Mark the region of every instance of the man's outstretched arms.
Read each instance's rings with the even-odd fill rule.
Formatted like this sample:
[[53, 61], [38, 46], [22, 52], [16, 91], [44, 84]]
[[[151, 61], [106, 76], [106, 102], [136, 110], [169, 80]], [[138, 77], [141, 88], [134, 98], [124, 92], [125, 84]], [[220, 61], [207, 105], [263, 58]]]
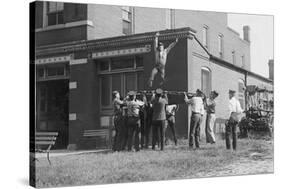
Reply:
[[154, 50], [156, 51], [158, 47], [158, 36], [160, 35], [158, 31], [155, 35], [154, 44]]
[[169, 53], [171, 49], [175, 46], [178, 41], [178, 38], [168, 46], [166, 50], [167, 52], [168, 53]]

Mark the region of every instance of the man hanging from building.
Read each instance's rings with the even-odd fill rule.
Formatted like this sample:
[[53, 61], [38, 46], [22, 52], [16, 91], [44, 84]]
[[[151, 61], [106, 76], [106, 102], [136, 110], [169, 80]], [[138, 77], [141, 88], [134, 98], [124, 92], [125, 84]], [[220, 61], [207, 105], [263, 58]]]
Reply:
[[206, 137], [206, 142], [209, 143], [214, 144], [216, 142], [215, 135], [213, 130], [216, 118], [215, 113], [215, 108], [216, 104], [215, 99], [219, 94], [215, 91], [211, 91], [209, 98], [206, 99], [205, 104], [207, 114], [206, 119], [205, 131]]
[[157, 32], [155, 36], [154, 44], [155, 60], [155, 66], [152, 70], [151, 75], [149, 79], [149, 84], [148, 82], [149, 87], [152, 87], [154, 79], [157, 73], [160, 73], [161, 79], [160, 86], [163, 85], [163, 84], [165, 80], [165, 68], [167, 57], [167, 56], [172, 48], [175, 46], [178, 41], [178, 38], [165, 49], [164, 46], [164, 44], [160, 42], [158, 43], [159, 32]]
[[203, 92], [198, 89], [197, 88], [196, 95], [190, 99], [188, 99], [186, 92], [185, 94], [184, 101], [189, 105], [190, 103], [191, 107], [191, 111], [192, 111], [190, 126], [189, 139], [189, 147], [192, 148], [193, 148], [194, 141], [195, 139], [195, 144], [196, 148], [198, 148], [200, 147], [199, 143], [200, 137], [200, 127], [204, 113], [204, 109], [203, 98], [204, 96]]
[[231, 148], [230, 143], [230, 135], [232, 135], [232, 146], [233, 150], [236, 150], [237, 144], [237, 127], [239, 120], [239, 115], [244, 112], [243, 111], [241, 107], [240, 103], [235, 97], [235, 93], [237, 92], [233, 90], [229, 90], [229, 119], [226, 121], [225, 126], [225, 134], [226, 144], [226, 148], [229, 149]]
[[128, 127], [128, 151], [131, 151], [132, 149], [132, 142], [134, 139], [134, 145], [135, 151], [139, 151], [139, 143], [140, 137], [139, 139], [140, 127], [140, 114], [139, 116], [140, 109], [143, 105], [144, 107], [144, 102], [141, 101], [136, 99], [136, 93], [135, 91], [131, 91], [127, 94], [129, 95], [129, 99], [126, 103], [127, 105], [128, 111], [127, 115], [128, 115], [127, 125]]

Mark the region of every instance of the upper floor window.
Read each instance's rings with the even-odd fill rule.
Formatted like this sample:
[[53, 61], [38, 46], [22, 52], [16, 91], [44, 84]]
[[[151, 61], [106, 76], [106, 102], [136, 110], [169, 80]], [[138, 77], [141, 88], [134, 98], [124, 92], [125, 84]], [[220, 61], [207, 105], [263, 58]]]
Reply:
[[219, 57], [222, 58], [223, 56], [223, 35], [221, 34], [219, 34], [218, 39], [218, 47]]
[[201, 70], [201, 89], [204, 94], [208, 96], [209, 96], [210, 93], [212, 89], [211, 88], [211, 83], [212, 79], [211, 77], [211, 73], [210, 69], [206, 67], [202, 67]]
[[242, 109], [246, 108], [245, 107], [245, 100], [244, 91], [245, 85], [244, 80], [240, 79], [238, 81], [238, 99], [240, 103]]
[[204, 26], [203, 29], [202, 33], [203, 31], [203, 35], [202, 42], [204, 47], [207, 48], [208, 48], [208, 26]]
[[245, 68], [245, 56], [243, 54], [241, 57], [241, 67], [244, 68]]
[[48, 22], [48, 26], [53, 25], [62, 24], [64, 23], [63, 12], [64, 8], [64, 4], [61, 2], [47, 2], [47, 12]]
[[235, 64], [236, 62], [236, 55], [234, 49], [232, 52], [232, 63]]
[[132, 34], [132, 11], [131, 7], [125, 6], [123, 6], [122, 9], [122, 20], [123, 30], [123, 34], [127, 35]]

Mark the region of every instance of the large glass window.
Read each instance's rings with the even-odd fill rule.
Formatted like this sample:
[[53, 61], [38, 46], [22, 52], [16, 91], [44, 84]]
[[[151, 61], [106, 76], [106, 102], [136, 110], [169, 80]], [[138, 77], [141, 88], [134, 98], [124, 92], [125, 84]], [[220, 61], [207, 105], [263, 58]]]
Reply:
[[212, 89], [211, 86], [212, 79], [211, 77], [211, 73], [210, 69], [206, 68], [207, 67], [202, 67], [201, 72], [201, 89], [204, 94], [208, 96], [210, 93]]
[[129, 91], [133, 90], [137, 91], [144, 90], [145, 80], [144, 82], [143, 63], [143, 57], [139, 55], [135, 55], [137, 56], [132, 56], [122, 57], [107, 59], [100, 59], [95, 61], [98, 65], [100, 77], [100, 96], [101, 110], [109, 110], [113, 107], [111, 105], [112, 103], [112, 92], [116, 90], [119, 91], [121, 96], [125, 97]]
[[112, 59], [111, 64], [111, 70], [122, 69], [133, 68], [134, 66], [134, 59], [133, 57], [131, 58], [116, 58]]
[[47, 9], [48, 23], [49, 27], [51, 25], [63, 24], [64, 22], [63, 9], [64, 11], [64, 4], [61, 2], [47, 2]]

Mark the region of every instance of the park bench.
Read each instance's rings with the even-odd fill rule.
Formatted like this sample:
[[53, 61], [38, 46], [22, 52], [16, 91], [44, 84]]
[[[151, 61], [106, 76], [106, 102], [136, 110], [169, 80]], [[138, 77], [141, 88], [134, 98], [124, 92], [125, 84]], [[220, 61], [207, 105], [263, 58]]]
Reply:
[[110, 148], [111, 146], [111, 141], [112, 136], [111, 129], [99, 129], [97, 130], [84, 130], [83, 135], [83, 139], [90, 140], [95, 140], [95, 144], [99, 143], [96, 141], [99, 140], [100, 140], [100, 138], [104, 139], [104, 141], [106, 145], [107, 148]]
[[51, 149], [54, 145], [58, 136], [58, 132], [36, 132], [35, 137], [35, 152], [40, 152], [47, 153], [47, 158], [50, 165], [51, 163], [51, 162], [49, 158], [49, 154]]

